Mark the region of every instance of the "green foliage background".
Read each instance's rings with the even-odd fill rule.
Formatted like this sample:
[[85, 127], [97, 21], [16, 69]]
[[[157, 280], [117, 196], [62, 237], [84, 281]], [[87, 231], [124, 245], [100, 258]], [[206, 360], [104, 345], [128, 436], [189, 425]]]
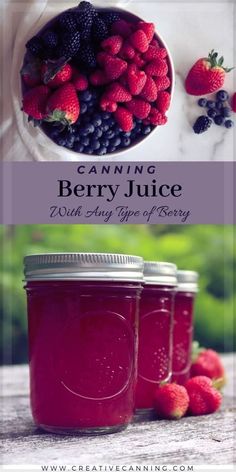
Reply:
[[197, 298], [195, 314], [195, 338], [203, 345], [212, 347], [219, 351], [233, 351], [235, 335], [235, 324], [233, 320], [233, 304], [235, 300], [235, 295], [233, 289], [233, 269], [236, 257], [236, 253], [233, 249], [233, 226], [191, 225], [187, 226], [167, 225], [40, 225], [29, 226], [0, 226], [0, 238], [2, 251], [1, 304], [1, 363], [21, 363], [27, 361], [27, 330], [26, 301], [23, 286], [22, 260], [25, 254], [44, 252], [115, 252], [135, 254], [143, 256], [147, 260], [169, 261], [176, 263], [179, 268], [197, 270], [200, 274], [200, 291]]

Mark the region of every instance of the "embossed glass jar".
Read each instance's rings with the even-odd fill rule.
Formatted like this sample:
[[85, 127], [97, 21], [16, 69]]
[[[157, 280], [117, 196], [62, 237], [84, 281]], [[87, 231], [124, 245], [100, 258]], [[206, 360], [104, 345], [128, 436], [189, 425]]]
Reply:
[[143, 283], [143, 261], [141, 257], [111, 254], [81, 253], [49, 254], [28, 256], [24, 259], [28, 313], [31, 402], [32, 413], [35, 423], [45, 430], [60, 433], [75, 433], [94, 434], [114, 432], [122, 429], [131, 421], [133, 414], [137, 366], [138, 306]]
[[183, 384], [188, 380], [190, 372], [191, 362], [191, 357], [193, 333], [193, 325], [194, 303], [196, 294], [198, 290], [198, 274], [193, 271], [178, 270], [177, 275], [177, 279], [178, 283], [176, 296], [175, 299], [174, 318], [173, 337], [173, 354], [172, 371], [173, 369], [172, 381]]
[[176, 286], [177, 282], [176, 277], [176, 265], [164, 262], [144, 262], [144, 277], [145, 285], [141, 296], [139, 322], [139, 341], [138, 364], [138, 379], [136, 393], [136, 408], [139, 414], [147, 414], [147, 409], [153, 409], [154, 395], [156, 390], [161, 382], [167, 382], [171, 377], [172, 343], [173, 307]]

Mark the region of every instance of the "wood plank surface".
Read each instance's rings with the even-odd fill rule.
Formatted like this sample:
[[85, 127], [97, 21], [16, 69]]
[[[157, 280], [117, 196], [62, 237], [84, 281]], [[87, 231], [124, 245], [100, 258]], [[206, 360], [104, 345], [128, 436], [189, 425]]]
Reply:
[[88, 437], [82, 436], [63, 436], [48, 434], [38, 430], [33, 424], [30, 411], [28, 392], [28, 366], [18, 366], [4, 367], [0, 369], [1, 389], [2, 428], [1, 439], [1, 462], [5, 464], [77, 464], [113, 464], [117, 465], [130, 464], [232, 464], [235, 445], [234, 440], [234, 421], [235, 413], [233, 379], [233, 373], [235, 358], [232, 354], [222, 356], [227, 373], [228, 381], [224, 391], [224, 400], [220, 411], [212, 415], [207, 415], [199, 417], [187, 417], [177, 421], [137, 421], [130, 425], [125, 431], [110, 435]]

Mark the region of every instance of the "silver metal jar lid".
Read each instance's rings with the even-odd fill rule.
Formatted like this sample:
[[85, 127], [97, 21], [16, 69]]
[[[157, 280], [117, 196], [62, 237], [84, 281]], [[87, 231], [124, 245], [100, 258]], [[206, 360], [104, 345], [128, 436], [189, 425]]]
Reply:
[[177, 291], [185, 292], [186, 291], [195, 293], [198, 292], [198, 280], [199, 276], [197, 272], [193, 271], [185, 270], [178, 270], [177, 273], [177, 283], [178, 281]]
[[24, 258], [24, 273], [26, 281], [59, 280], [96, 280], [119, 281], [127, 281], [138, 282], [143, 281], [143, 258], [136, 256], [119, 254], [99, 253], [50, 253], [48, 254], [29, 255]]
[[176, 276], [177, 272], [177, 268], [175, 264], [164, 262], [144, 261], [144, 280], [146, 284], [155, 284], [160, 285], [177, 286], [177, 280]]

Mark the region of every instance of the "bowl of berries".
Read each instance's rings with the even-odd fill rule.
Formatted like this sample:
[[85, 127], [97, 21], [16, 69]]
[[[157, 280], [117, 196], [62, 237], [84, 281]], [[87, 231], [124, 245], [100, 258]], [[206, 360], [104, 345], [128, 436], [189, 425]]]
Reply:
[[128, 11], [114, 7], [110, 8], [94, 7], [89, 1], [82, 1], [77, 7], [64, 11], [52, 19], [39, 31], [26, 42], [21, 73], [20, 99], [26, 127], [36, 127], [36, 136], [43, 145], [55, 151], [61, 148], [75, 157], [86, 155], [109, 156], [118, 155], [139, 144], [161, 126], [167, 123], [167, 113], [172, 99], [174, 83], [174, 70], [171, 56], [166, 44], [157, 31], [154, 24], [147, 22]]

